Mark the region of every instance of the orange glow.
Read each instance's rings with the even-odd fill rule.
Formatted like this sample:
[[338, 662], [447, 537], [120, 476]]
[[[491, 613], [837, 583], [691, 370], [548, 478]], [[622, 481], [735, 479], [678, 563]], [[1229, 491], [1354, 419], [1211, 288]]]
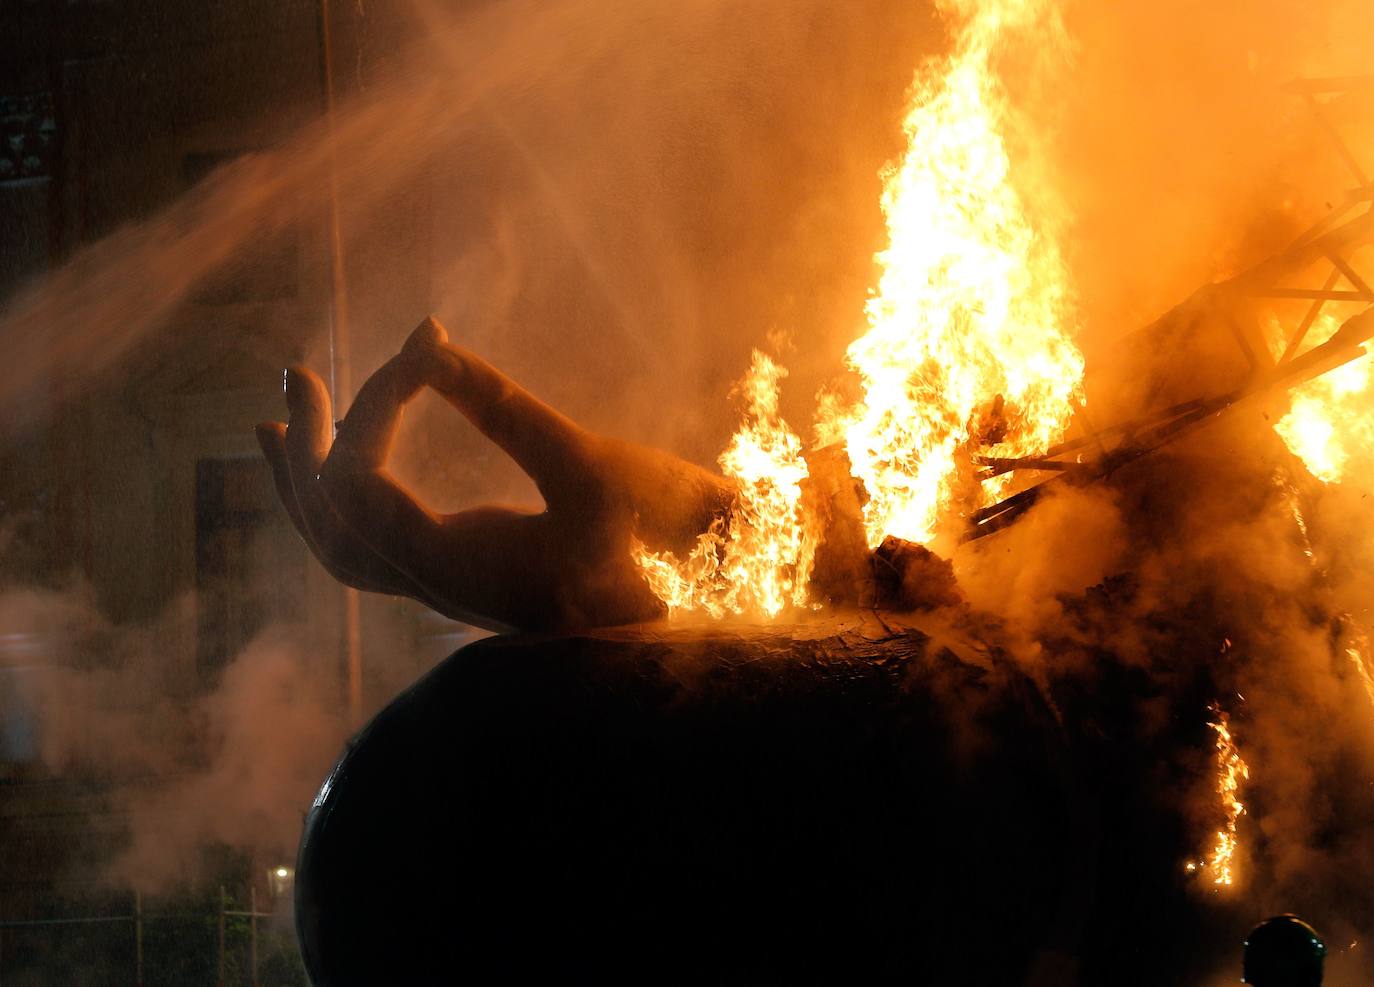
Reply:
[[[1208, 859], [1200, 865], [1210, 876], [1215, 889], [1232, 886], [1235, 879], [1235, 855], [1238, 848], [1237, 821], [1246, 808], [1240, 800], [1240, 784], [1250, 778], [1249, 767], [1241, 756], [1229, 727], [1229, 716], [1217, 705], [1213, 705], [1212, 710], [1217, 720], [1207, 723], [1216, 734], [1215, 749], [1215, 760], [1217, 772], [1217, 791], [1225, 824], [1216, 832], [1214, 847]], [[1187, 866], [1190, 871], [1197, 870], [1199, 866], [1191, 863]]]
[[846, 364], [861, 377], [862, 399], [851, 405], [823, 401], [816, 430], [821, 442], [844, 441], [855, 474], [866, 486], [865, 526], [870, 547], [889, 535], [929, 543], [945, 520], [1008, 492], [1009, 474], [980, 486], [971, 480], [974, 454], [1012, 457], [1040, 453], [1062, 436], [1081, 391], [1083, 359], [1067, 333], [1070, 321], [1066, 271], [1055, 241], [1033, 225], [1012, 180], [1002, 131], [1010, 110], [990, 62], [1006, 31], [1043, 19], [1049, 5], [1041, 0], [1005, 0], [965, 7], [954, 50], [938, 78], [919, 80], [905, 122], [908, 151], [885, 171], [882, 203], [889, 233], [887, 247], [876, 256], [882, 273], [866, 308], [868, 331], [848, 348]]
[[1374, 675], [1371, 671], [1370, 652], [1370, 643], [1366, 634], [1357, 630], [1352, 634], [1350, 642], [1345, 651], [1361, 683], [1367, 698], [1374, 707]]
[[762, 353], [754, 351], [750, 372], [738, 387], [746, 402], [745, 421], [719, 460], [725, 475], [736, 483], [737, 493], [729, 515], [714, 522], [685, 561], [679, 561], [671, 552], [653, 553], [637, 542], [633, 554], [655, 594], [667, 604], [670, 613], [700, 610], [718, 618], [732, 613], [773, 617], [788, 606], [804, 607], [818, 537], [813, 520], [802, 508], [801, 482], [809, 475], [799, 438], [779, 416], [778, 385], [787, 372]]
[[[991, 61], [1008, 31], [1043, 23], [1053, 12], [1051, 0], [1000, 0], [975, 4], [957, 0], [947, 5], [957, 21], [953, 54], [917, 83], [906, 117], [907, 151], [884, 170], [881, 203], [887, 222], [888, 246], [876, 256], [882, 273], [866, 307], [867, 331], [847, 350], [846, 365], [859, 379], [862, 397], [850, 405], [825, 395], [816, 416], [817, 443], [844, 442], [854, 474], [865, 486], [864, 527], [871, 548], [890, 535], [921, 543], [932, 541], [938, 529], [1009, 491], [1011, 473], [980, 484], [975, 477], [977, 455], [1012, 457], [1038, 454], [1062, 437], [1074, 407], [1082, 400], [1083, 358], [1067, 334], [1071, 321], [1064, 263], [1053, 237], [1034, 225], [1013, 182], [1003, 134], [1010, 113]], [[744, 388], [751, 404], [745, 423], [719, 462], [741, 491], [729, 517], [716, 520], [684, 562], [637, 544], [633, 553], [651, 587], [672, 613], [700, 609], [714, 616], [743, 612], [774, 616], [788, 605], [803, 606], [817, 539], [815, 520], [804, 515], [799, 483], [808, 473], [797, 438], [777, 414], [776, 384], [783, 371], [758, 353]]]
[[[1369, 462], [1374, 454], [1374, 417], [1370, 416], [1372, 364], [1367, 354], [1293, 389], [1289, 411], [1274, 427], [1292, 453], [1302, 459], [1309, 472], [1324, 482], [1333, 483], [1349, 477], [1355, 465]], [[1319, 339], [1329, 337], [1339, 326], [1338, 319], [1325, 314], [1314, 326], [1314, 336]]]

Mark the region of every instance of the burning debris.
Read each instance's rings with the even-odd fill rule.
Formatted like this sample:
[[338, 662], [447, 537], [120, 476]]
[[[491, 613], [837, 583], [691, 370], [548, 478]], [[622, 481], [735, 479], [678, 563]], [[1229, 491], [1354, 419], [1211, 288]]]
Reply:
[[[822, 393], [815, 429], [819, 444], [840, 447], [864, 493], [862, 520], [869, 549], [876, 549], [890, 537], [921, 545], [958, 527], [959, 519], [1014, 487], [1010, 470], [975, 478], [974, 453], [1009, 462], [1040, 452], [1062, 437], [1080, 395], [1084, 361], [1066, 331], [1072, 319], [1063, 263], [1053, 238], [1035, 225], [1014, 185], [1003, 133], [1010, 110], [991, 60], [1003, 35], [1037, 22], [1051, 11], [1049, 3], [954, 4], [959, 20], [953, 55], [918, 78], [904, 125], [909, 147], [885, 172], [882, 200], [889, 243], [875, 258], [882, 271], [866, 310], [868, 330], [847, 349], [846, 366], [859, 379], [860, 397], [848, 402], [835, 392]], [[822, 523], [800, 493], [807, 472], [799, 441], [777, 414], [776, 382], [781, 371], [758, 353], [744, 387], [750, 396], [746, 419], [720, 463], [740, 491], [730, 517], [717, 519], [686, 563], [647, 549], [635, 549], [651, 586], [672, 613], [701, 610], [714, 617], [745, 613], [775, 618], [786, 604], [807, 607], [810, 560]]]
[[[1266, 92], [1339, 32], [1334, 5], [1063, 4], [1068, 27], [1112, 25], [1065, 42], [1053, 0], [937, 0], [930, 4], [617, 4], [596, 0], [448, 5], [421, 2], [396, 12], [425, 35], [399, 48], [359, 29], [355, 101], [317, 129], [302, 126], [311, 97], [214, 100], [216, 116], [262, 99], [263, 121], [196, 127], [196, 144], [266, 144], [158, 215], [159, 187], [137, 181], [142, 145], [162, 177], [189, 176], [185, 135], [135, 127], [105, 155], [100, 92], [106, 71], [58, 72], [71, 151], [48, 187], [13, 191], [28, 204], [0, 276], [74, 255], [6, 313], [9, 420], [57, 419], [14, 456], [43, 469], [4, 488], [41, 508], [42, 528], [8, 572], [82, 564], [132, 620], [193, 573], [208, 620], [147, 647], [190, 671], [189, 647], [247, 608], [205, 606], [224, 567], [283, 569], [279, 608], [325, 632], [337, 626], [314, 569], [234, 484], [182, 483], [197, 455], [228, 456], [264, 367], [321, 355], [306, 311], [332, 295], [331, 345], [390, 311], [442, 310], [456, 337], [427, 321], [403, 348], [383, 330], [353, 337], [357, 366], [399, 349], [347, 411], [352, 375], [341, 356], [334, 399], [308, 370], [288, 374], [289, 424], [260, 432], [290, 522], [338, 580], [505, 632], [445, 662], [361, 736], [314, 807], [335, 856], [303, 866], [302, 891], [330, 921], [340, 981], [437, 983], [480, 955], [555, 980], [685, 982], [1196, 983], [1196, 962], [1260, 914], [1294, 907], [1352, 946], [1374, 930], [1374, 671], [1370, 510], [1360, 486], [1370, 466], [1371, 181], [1352, 163], [1355, 189], [1286, 249], [1333, 184], [1290, 173]], [[256, 757], [272, 769], [249, 805], [239, 776], [176, 828], [263, 840], [261, 806], [297, 802], [344, 725], [325, 638], [303, 635], [300, 661], [247, 651], [223, 678], [226, 707], [188, 703], [215, 771], [192, 769], [191, 796]], [[399, 676], [418, 671], [348, 594], [344, 633], [351, 704], [388, 689], [357, 657]], [[222, 305], [205, 280], [263, 232], [292, 242], [276, 289]], [[460, 411], [494, 447], [417, 442], [388, 459], [404, 407], [427, 388]], [[544, 508], [436, 511], [406, 486], [462, 501], [501, 484], [498, 446], [534, 481]], [[1329, 80], [1299, 87], [1328, 130], [1355, 116]], [[742, 428], [714, 407], [720, 359], [741, 370]], [[801, 351], [748, 354], [748, 328], [782, 324]], [[476, 353], [527, 375], [602, 435], [539, 401]], [[139, 837], [140, 869], [179, 870], [171, 844]], [[206, 87], [193, 84], [156, 113], [181, 126]], [[70, 690], [45, 701], [97, 742], [115, 735], [72, 715]], [[222, 386], [230, 399], [213, 437], [198, 418]], [[394, 53], [395, 73], [362, 63], [362, 41]], [[1139, 334], [1114, 336], [1215, 279]], [[142, 764], [87, 739], [97, 763]], [[137, 218], [102, 208], [124, 189]], [[1042, 93], [1037, 59], [1063, 61]], [[692, 452], [685, 461], [610, 433]], [[192, 60], [212, 76], [230, 49]], [[1293, 21], [1313, 28], [1282, 58]], [[85, 239], [137, 219], [100, 245]]]
[[[1369, 413], [1370, 404], [1371, 364], [1368, 356], [1362, 356], [1293, 388], [1289, 411], [1276, 423], [1275, 428], [1291, 452], [1300, 458], [1311, 474], [1326, 483], [1339, 482], [1353, 466], [1369, 463], [1374, 450], [1374, 420]], [[1320, 338], [1331, 338], [1339, 328], [1336, 317], [1328, 313], [1320, 316], [1314, 326]]]
[[[1319, 480], [1338, 480], [1350, 458], [1374, 454], [1374, 423], [1365, 412], [1371, 370], [1362, 345], [1374, 334], [1374, 293], [1352, 264], [1374, 232], [1370, 211], [1349, 215], [1363, 199], [1353, 192], [1341, 209], [1305, 233], [1291, 248], [1222, 285], [1209, 287], [1164, 320], [1223, 324], [1244, 357], [1244, 371], [1228, 389], [1161, 401], [1159, 391], [1144, 396], [1141, 413], [1099, 430], [1085, 416], [1082, 357], [1070, 337], [1074, 319], [1063, 261], [1046, 222], [1033, 223], [1012, 179], [1004, 134], [1011, 111], [991, 61], [1005, 35], [1054, 13], [1047, 3], [995, 3], [952, 8], [959, 21], [954, 53], [918, 79], [905, 123], [908, 151], [884, 173], [882, 202], [890, 242], [876, 258], [882, 272], [867, 306], [868, 331], [848, 348], [845, 366], [857, 376], [862, 396], [849, 402], [834, 392], [822, 393], [816, 421], [817, 445], [838, 447], [860, 488], [859, 507], [870, 551], [891, 537], [922, 545], [984, 537], [1019, 519], [1051, 485], [1094, 483], [1246, 404], [1295, 389], [1289, 409], [1274, 428]], [[808, 469], [795, 436], [777, 414], [776, 365], [758, 354], [744, 388], [752, 395], [744, 424], [720, 462], [737, 489], [735, 507], [714, 521], [686, 563], [638, 544], [635, 552], [652, 589], [671, 613], [748, 614], [775, 619], [785, 606], [820, 605], [808, 591], [812, 556], [836, 518], [800, 494]], [[1261, 332], [1254, 298], [1310, 303], [1289, 331], [1281, 311], [1270, 308]], [[1321, 260], [1332, 268], [1320, 290], [1290, 287]], [[1364, 175], [1334, 130], [1334, 138], [1361, 182]], [[828, 599], [843, 604], [866, 595], [840, 592]], [[1025, 477], [1048, 472], [1050, 479], [1032, 486]], [[1065, 439], [1072, 422], [1081, 435]], [[739, 451], [750, 450], [745, 470]]]
[[815, 516], [803, 503], [803, 485], [810, 474], [799, 438], [779, 416], [779, 382], [787, 373], [766, 356], [755, 350], [751, 370], [739, 388], [746, 401], [746, 421], [718, 462], [736, 492], [728, 514], [714, 519], [683, 563], [669, 551], [653, 553], [636, 539], [633, 553], [655, 595], [665, 603], [670, 616], [682, 611], [701, 610], [716, 618], [747, 613], [774, 618], [786, 607], [806, 608], [819, 531]]
[[[1374, 335], [1374, 293], [1356, 268], [1374, 235], [1367, 180], [1348, 203], [1267, 261], [1199, 292], [1120, 345], [1127, 371], [1094, 370], [1076, 347], [1073, 296], [1051, 223], [1013, 180], [1006, 131], [1011, 113], [993, 59], [1005, 35], [1052, 13], [1045, 3], [950, 4], [958, 23], [953, 53], [920, 78], [906, 119], [907, 151], [882, 176], [887, 235], [863, 333], [845, 354], [854, 390], [823, 393], [809, 450], [780, 413], [781, 365], [759, 352], [739, 389], [745, 419], [712, 474], [670, 456], [589, 434], [426, 323], [366, 386], [330, 444], [328, 395], [306, 371], [291, 375], [291, 425], [260, 432], [287, 509], [316, 554], [349, 585], [411, 595], [446, 614], [491, 627], [569, 632], [700, 613], [731, 624], [632, 627], [564, 641], [578, 661], [575, 695], [631, 695], [630, 707], [692, 710], [717, 676], [744, 688], [764, 719], [779, 695], [720, 656], [755, 650], [768, 677], [818, 676], [806, 715], [822, 723], [851, 681], [891, 670], [903, 688], [930, 689], [962, 713], [982, 676], [1005, 668], [1052, 721], [1087, 789], [1083, 844], [1102, 856], [1095, 894], [1138, 916], [1147, 902], [1170, 901], [1177, 911], [1159, 922], [1194, 920], [1176, 863], [1206, 840], [1211, 850], [1185, 865], [1213, 890], [1291, 896], [1275, 846], [1328, 838], [1304, 814], [1303, 800], [1328, 799], [1316, 769], [1284, 762], [1283, 747], [1307, 719], [1340, 707], [1353, 684], [1374, 698], [1363, 625], [1323, 567], [1333, 543], [1310, 518], [1315, 501], [1294, 455], [1320, 483], [1336, 483], [1369, 453], [1367, 341]], [[443, 517], [422, 507], [386, 470], [402, 408], [426, 385], [438, 391], [532, 476], [548, 506], [541, 515], [486, 508]], [[1062, 579], [1037, 598], [1038, 612], [983, 606], [990, 585], [1022, 598], [1025, 557], [986, 538], [1025, 521], [1024, 537], [1086, 554], [1077, 508], [1107, 514], [1125, 549], [1085, 580]], [[608, 641], [623, 643], [617, 662], [662, 662], [650, 702], [598, 663]], [[1206, 725], [1190, 712], [1241, 683], [1254, 698], [1243, 711], [1244, 757], [1230, 713], [1214, 702]], [[635, 720], [634, 744], [665, 745], [667, 763], [679, 766], [678, 742]], [[846, 665], [855, 612], [867, 610], [861, 666]], [[1192, 819], [1177, 803], [1203, 779], [1209, 799]], [[991, 743], [958, 729], [953, 760]], [[1102, 966], [1112, 954], [1111, 937], [1078, 947]], [[450, 674], [499, 677], [480, 655]], [[1356, 756], [1345, 739], [1321, 748], [1331, 762]], [[1034, 558], [1044, 569], [1073, 566], [1036, 545]], [[1266, 874], [1242, 874], [1240, 861], [1268, 855]], [[924, 665], [905, 658], [915, 639], [930, 644]], [[1227, 640], [1221, 656], [1189, 642]], [[519, 660], [544, 669], [537, 647]], [[1244, 666], [1229, 642], [1247, 641]]]
[[919, 79], [905, 122], [908, 150], [885, 172], [882, 200], [889, 242], [876, 258], [882, 272], [867, 306], [868, 331], [848, 348], [845, 365], [861, 379], [862, 398], [851, 405], [834, 398], [821, 403], [817, 434], [841, 441], [868, 494], [864, 518], [870, 548], [891, 536], [924, 545], [960, 517], [1010, 489], [1009, 476], [982, 486], [970, 480], [972, 453], [1011, 458], [1037, 453], [1062, 437], [1081, 388], [1084, 360], [1069, 337], [1073, 317], [1062, 259], [1047, 224], [1035, 222], [1013, 182], [1004, 139], [1010, 108], [991, 60], [1004, 36], [1054, 15], [1048, 2], [952, 4], [959, 21], [952, 57]]
[[1235, 879], [1234, 859], [1237, 849], [1237, 821], [1246, 809], [1240, 799], [1240, 784], [1249, 778], [1249, 767], [1242, 758], [1230, 729], [1229, 716], [1217, 703], [1210, 709], [1215, 718], [1207, 724], [1215, 732], [1217, 783], [1216, 788], [1224, 821], [1222, 828], [1216, 834], [1216, 843], [1211, 853], [1200, 865], [1191, 862], [1187, 865], [1190, 872], [1200, 870], [1210, 876], [1214, 885], [1230, 887]]

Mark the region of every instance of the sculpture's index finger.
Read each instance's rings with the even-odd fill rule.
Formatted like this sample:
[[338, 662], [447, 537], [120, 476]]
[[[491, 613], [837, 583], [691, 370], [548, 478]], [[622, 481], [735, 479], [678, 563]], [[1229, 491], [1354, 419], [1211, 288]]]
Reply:
[[402, 354], [422, 362], [432, 354], [435, 348], [448, 343], [448, 332], [432, 315], [426, 317], [412, 332], [403, 346]]
[[372, 469], [383, 468], [400, 423], [404, 407], [423, 386], [423, 381], [416, 371], [414, 361], [403, 352], [386, 363], [363, 384], [346, 416], [340, 424], [329, 459], [346, 461], [351, 468]]
[[581, 471], [586, 465], [588, 436], [579, 426], [531, 394], [515, 381], [472, 352], [448, 342], [445, 330], [431, 317], [415, 330], [402, 353], [415, 362], [416, 372], [431, 387], [468, 418], [479, 431], [506, 452], [535, 481], [547, 502], [583, 479]]

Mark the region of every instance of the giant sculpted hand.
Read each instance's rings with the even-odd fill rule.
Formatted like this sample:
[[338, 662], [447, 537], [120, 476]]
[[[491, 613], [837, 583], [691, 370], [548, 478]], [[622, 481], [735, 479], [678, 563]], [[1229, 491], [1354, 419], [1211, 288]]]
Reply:
[[[331, 442], [332, 419], [329, 395], [320, 379], [305, 369], [288, 370], [286, 391], [290, 422], [259, 425], [258, 437], [291, 520], [320, 562], [339, 580], [358, 589], [409, 596], [452, 618], [494, 629], [551, 629], [615, 625], [651, 618], [662, 612], [631, 557], [631, 538], [637, 536], [654, 548], [684, 549], [729, 505], [731, 492], [725, 479], [665, 453], [590, 433], [546, 405], [477, 356], [448, 343], [444, 328], [429, 318], [414, 331], [399, 354], [367, 380]], [[387, 472], [387, 458], [405, 405], [425, 387], [433, 388], [506, 452], [534, 480], [547, 506], [541, 514], [488, 506], [443, 516], [423, 506]]]

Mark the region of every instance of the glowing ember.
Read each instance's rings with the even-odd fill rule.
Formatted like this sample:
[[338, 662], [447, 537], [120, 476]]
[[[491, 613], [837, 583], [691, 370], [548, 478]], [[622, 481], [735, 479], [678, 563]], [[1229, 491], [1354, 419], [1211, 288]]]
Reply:
[[1249, 779], [1249, 768], [1241, 756], [1229, 728], [1229, 715], [1215, 704], [1210, 708], [1217, 718], [1207, 724], [1216, 732], [1215, 757], [1217, 772], [1217, 790], [1225, 823], [1216, 833], [1216, 841], [1210, 857], [1200, 865], [1192, 863], [1187, 864], [1188, 871], [1204, 870], [1211, 875], [1214, 887], [1231, 886], [1234, 881], [1234, 857], [1238, 847], [1237, 822], [1246, 809], [1239, 798], [1241, 782]]
[[[1355, 464], [1369, 460], [1374, 453], [1374, 419], [1369, 414], [1372, 363], [1368, 355], [1341, 366], [1294, 389], [1290, 410], [1274, 427], [1291, 452], [1300, 458], [1311, 473], [1324, 482], [1337, 482], [1350, 475]], [[1338, 326], [1336, 318], [1324, 315], [1315, 328], [1319, 338], [1330, 335]]]
[[889, 535], [928, 543], [950, 511], [964, 513], [1006, 492], [1010, 476], [988, 482], [986, 491], [970, 480], [974, 453], [1011, 457], [1039, 453], [1063, 436], [1074, 403], [1081, 399], [1082, 357], [1065, 332], [1068, 309], [1065, 268], [1055, 242], [1033, 227], [1013, 185], [1002, 130], [1008, 115], [1007, 101], [989, 63], [1005, 31], [1044, 19], [1048, 5], [1040, 0], [1006, 0], [998, 3], [956, 5], [965, 18], [939, 79], [920, 81], [904, 125], [910, 143], [904, 157], [886, 170], [882, 202], [889, 233], [888, 247], [876, 256], [883, 272], [866, 309], [869, 331], [849, 347], [845, 362], [861, 377], [862, 399], [848, 408], [833, 400], [822, 404], [817, 430], [821, 442], [844, 440], [854, 473], [866, 486], [865, 526], [870, 547]]
[[751, 370], [739, 387], [746, 401], [746, 419], [719, 461], [726, 476], [737, 482], [737, 494], [729, 515], [714, 522], [685, 561], [679, 562], [671, 552], [653, 553], [637, 542], [633, 553], [655, 594], [667, 604], [670, 612], [703, 610], [716, 618], [731, 614], [777, 615], [785, 606], [804, 606], [817, 540], [813, 522], [801, 505], [801, 483], [808, 475], [799, 438], [781, 418], [778, 406], [778, 381], [787, 373], [764, 354], [754, 351]]

